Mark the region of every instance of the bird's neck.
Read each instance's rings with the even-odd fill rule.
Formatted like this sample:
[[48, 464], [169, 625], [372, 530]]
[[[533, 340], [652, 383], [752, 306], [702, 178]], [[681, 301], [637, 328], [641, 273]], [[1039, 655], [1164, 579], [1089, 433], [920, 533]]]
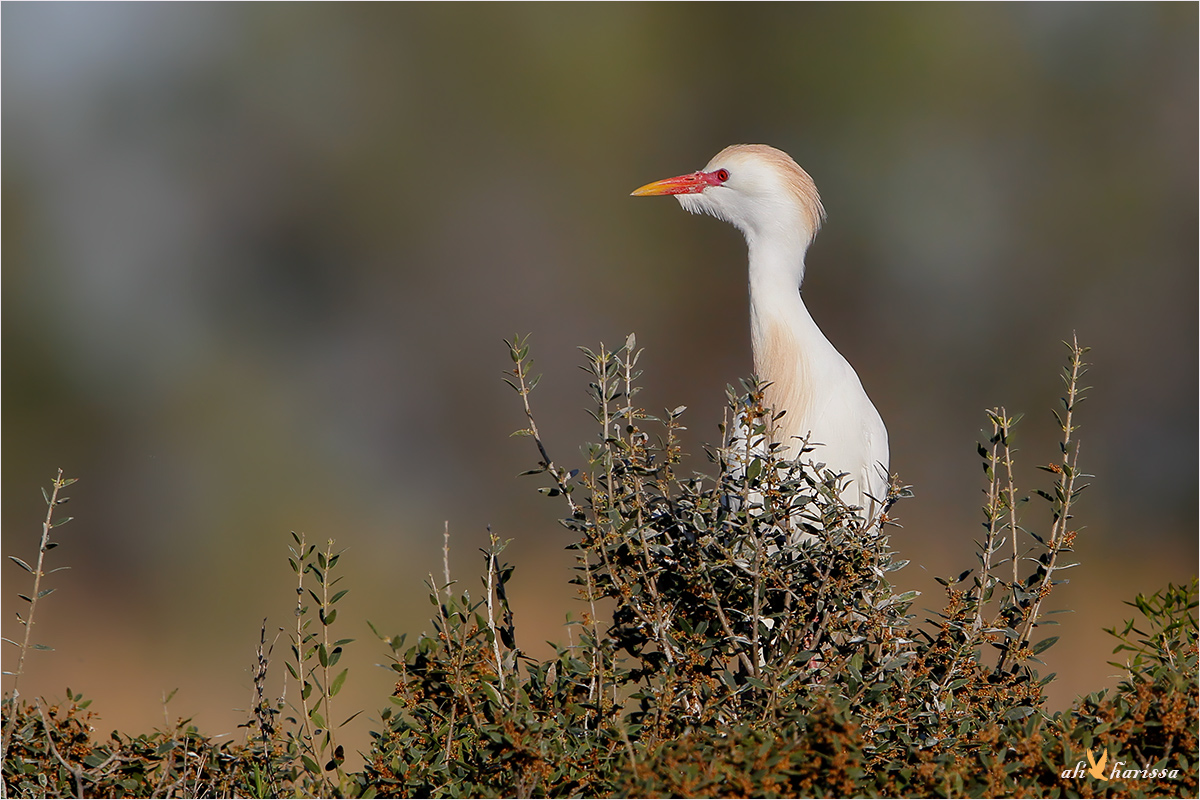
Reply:
[[805, 273], [805, 258], [812, 237], [803, 229], [798, 226], [794, 229], [745, 230], [749, 259], [749, 275], [752, 289], [756, 283], [764, 284], [764, 288], [774, 288], [787, 285], [798, 292]]
[[789, 324], [806, 322], [812, 325], [812, 320], [803, 302], [800, 292], [805, 270], [806, 241], [784, 241], [774, 238], [768, 241], [749, 239], [749, 284], [752, 322], [756, 341], [760, 327], [777, 321]]
[[771, 242], [749, 241], [749, 284], [751, 307], [751, 331], [755, 373], [764, 380], [778, 382], [798, 377], [797, 371], [807, 372], [826, 359], [832, 347], [816, 325], [801, 297], [800, 289], [804, 273], [804, 261], [808, 241], [789, 241], [776, 239]]

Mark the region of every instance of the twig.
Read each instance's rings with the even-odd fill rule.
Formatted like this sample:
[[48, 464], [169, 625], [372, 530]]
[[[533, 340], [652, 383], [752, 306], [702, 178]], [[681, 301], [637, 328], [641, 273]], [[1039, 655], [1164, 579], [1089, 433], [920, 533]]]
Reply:
[[[1007, 416], [1005, 408], [1001, 407], [986, 411], [992, 426], [989, 450], [981, 444], [979, 448], [980, 455], [984, 457], [988, 484], [985, 492], [987, 499], [984, 509], [986, 531], [980, 554], [980, 574], [976, 582], [974, 632], [978, 633], [983, 627], [984, 610], [990, 598], [990, 591], [997, 580], [992, 573], [993, 564], [992, 560], [999, 547], [997, 540], [1006, 525], [1001, 520], [1007, 500], [1002, 488], [999, 467], [1008, 461], [1010, 496], [1012, 487], [1011, 462], [1008, 439], [1011, 422]], [[1014, 522], [1013, 539], [1014, 554], [1013, 559], [1014, 586], [1017, 579], [1017, 564], [1015, 526]]]
[[[460, 685], [461, 680], [459, 661], [453, 650], [449, 626], [442, 601], [438, 600], [437, 607], [441, 625], [442, 637], [446, 644], [447, 654], [453, 663], [455, 671], [455, 686]], [[450, 768], [450, 755], [453, 738], [456, 713], [458, 704], [454, 701], [451, 705], [445, 749], [445, 758], [447, 773]], [[438, 593], [436, 589], [436, 584], [431, 574], [429, 574], [429, 581], [430, 587], [434, 592], [435, 598]]]
[[756, 664], [745, 652], [731, 626], [720, 602], [718, 593], [709, 573], [707, 562], [701, 562], [702, 569], [714, 601], [714, 606], [720, 622], [738, 658], [749, 675], [755, 674]]
[[[51, 734], [51, 728], [40, 700], [35, 699], [35, 705], [42, 720], [49, 747], [56, 760], [74, 776], [75, 780], [77, 797], [83, 798], [83, 782], [84, 773], [81, 767], [71, 764], [65, 760], [56, 747]], [[120, 750], [114, 750], [110, 757], [93, 769], [99, 775], [110, 764], [119, 758]]]
[[448, 519], [444, 524], [443, 547], [443, 557], [444, 579], [445, 583], [444, 588], [449, 598], [451, 580], [450, 576], [449, 551], [450, 537]]
[[[71, 516], [55, 522], [53, 516], [55, 509], [67, 501], [67, 497], [59, 498], [60, 491], [74, 483], [77, 479], [63, 479], [63, 470], [59, 468], [49, 497], [42, 491], [47, 503], [47, 513], [43, 523], [36, 568], [32, 568], [24, 561], [14, 556], [8, 558], [34, 576], [33, 592], [27, 599], [30, 604], [26, 619], [17, 614], [18, 619], [24, 627], [23, 641], [18, 645], [20, 653], [16, 670], [13, 674], [14, 679], [11, 699], [12, 709], [8, 722], [5, 726], [0, 747], [0, 764], [6, 758], [18, 715], [17, 706], [20, 696], [19, 685], [24, 669], [25, 660], [29, 649], [51, 649], [46, 647], [31, 643], [31, 639], [36, 609], [39, 599], [51, 593], [53, 589], [41, 590], [41, 581], [47, 574], [44, 570], [45, 555], [51, 547], [50, 530], [71, 521]], [[17, 644], [5, 638], [8, 643]]]
[[567, 482], [570, 478], [571, 474], [555, 466], [549, 456], [537, 427], [529, 401], [529, 395], [540, 379], [540, 375], [530, 379], [527, 371], [530, 363], [526, 359], [528, 348], [527, 344], [528, 338], [514, 337], [512, 342], [505, 340], [515, 365], [511, 374], [516, 378], [516, 382], [505, 378], [506, 382], [521, 396], [524, 409], [529, 426], [528, 433], [533, 438], [541, 456], [543, 469], [549, 473], [567, 502], [573, 517], [580, 517], [581, 511], [571, 496], [570, 488]]
[[177, 690], [173, 690], [170, 694], [163, 694], [162, 705], [164, 720], [164, 726], [171, 728], [171, 744], [170, 757], [166, 760], [166, 764], [158, 780], [156, 781], [153, 796], [158, 796], [166, 782], [170, 779], [174, 763], [175, 753], [178, 743], [177, 737], [179, 726], [171, 724], [168, 705]]
[[486, 527], [490, 542], [490, 549], [486, 552], [487, 558], [487, 605], [488, 625], [491, 636], [496, 668], [502, 696], [505, 689], [505, 679], [503, 665], [499, 645], [499, 635], [495, 621], [494, 604], [495, 585], [499, 578], [496, 553], [498, 540], [490, 525]]
[[1052, 463], [1043, 469], [1057, 475], [1053, 500], [1055, 504], [1054, 518], [1046, 545], [1048, 555], [1039, 584], [1031, 587], [1034, 597], [1017, 640], [1007, 644], [997, 668], [1003, 672], [1008, 662], [1028, 647], [1033, 630], [1039, 620], [1041, 604], [1054, 585], [1054, 573], [1058, 568], [1058, 558], [1061, 553], [1070, 551], [1075, 535], [1068, 527], [1074, 497], [1087, 486], [1076, 487], [1076, 479], [1081, 476], [1078, 470], [1079, 444], [1071, 436], [1077, 428], [1073, 421], [1073, 414], [1078, 403], [1082, 401], [1087, 387], [1081, 387], [1078, 382], [1086, 372], [1087, 365], [1082, 356], [1090, 349], [1078, 344], [1077, 336], [1073, 335], [1072, 343], [1065, 343], [1070, 351], [1070, 362], [1062, 377], [1066, 388], [1066, 397], [1062, 398], [1063, 414], [1054, 412], [1064, 436], [1059, 446], [1062, 457], [1061, 463]]
[[[1004, 490], [1005, 502], [1008, 508], [1008, 526], [1012, 540], [1012, 584], [1015, 588], [1019, 580], [1018, 534], [1020, 530], [1017, 508], [1016, 489], [1013, 471], [1014, 467], [1011, 448], [1008, 438], [1008, 430], [1004, 432], [1003, 447], [1003, 463], [1006, 473]], [[1021, 419], [1021, 414], [1011, 420], [1006, 420], [1009, 429]]]
[[304, 590], [303, 577], [309, 566], [305, 561], [315, 547], [307, 545], [306, 534], [302, 533], [298, 536], [293, 532], [299, 548], [296, 552], [297, 557], [293, 564], [293, 568], [298, 576], [297, 591], [297, 604], [295, 612], [296, 624], [295, 640], [293, 646], [293, 652], [296, 658], [296, 678], [300, 683], [301, 689], [300, 693], [302, 717], [302, 732], [311, 750], [315, 740], [307, 701], [308, 693], [305, 689], [306, 679], [306, 648], [308, 641], [304, 633], [306, 625], [304, 617], [306, 610], [304, 603]]
[[330, 581], [330, 575], [341, 554], [333, 552], [334, 539], [328, 539], [325, 554], [318, 554], [322, 594], [319, 618], [322, 632], [321, 646], [326, 658], [320, 659], [322, 670], [322, 682], [321, 689], [324, 708], [325, 726], [325, 743], [328, 747], [339, 785], [334, 786], [330, 780], [330, 788], [336, 791], [340, 786], [344, 778], [341, 764], [343, 760], [338, 757], [339, 749], [334, 738], [335, 718], [332, 709], [332, 701], [335, 691], [330, 678], [330, 668], [336, 664], [338, 659], [338, 645], [330, 641], [330, 632], [336, 613], [330, 609], [339, 597], [335, 595], [332, 601], [328, 592], [336, 581]]

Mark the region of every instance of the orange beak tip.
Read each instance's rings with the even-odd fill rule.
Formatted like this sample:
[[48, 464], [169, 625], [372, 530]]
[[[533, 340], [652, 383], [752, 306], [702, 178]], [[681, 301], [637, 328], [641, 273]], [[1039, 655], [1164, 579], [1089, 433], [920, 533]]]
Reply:
[[631, 192], [630, 196], [655, 196], [665, 194], [665, 193], [660, 186], [661, 181], [642, 186]]
[[630, 196], [657, 196], [695, 193], [703, 190], [704, 186], [697, 173], [659, 180], [640, 187], [632, 192]]

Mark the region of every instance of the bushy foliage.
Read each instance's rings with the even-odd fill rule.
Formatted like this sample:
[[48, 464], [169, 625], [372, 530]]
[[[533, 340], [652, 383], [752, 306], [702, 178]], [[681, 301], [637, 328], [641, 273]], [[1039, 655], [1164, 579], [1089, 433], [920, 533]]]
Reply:
[[[911, 493], [895, 479], [870, 518], [840, 499], [845, 478], [810, 462], [818, 449], [790, 462], [769, 435], [777, 418], [755, 380], [732, 392], [722, 441], [710, 450], [716, 477], [680, 474], [681, 407], [654, 418], [636, 405], [639, 352], [632, 336], [617, 352], [584, 350], [599, 435], [579, 470], [552, 461], [529, 402], [534, 385], [526, 341], [513, 339], [510, 382], [521, 398], [527, 423], [518, 433], [536, 444], [541, 491], [563, 505], [582, 603], [554, 657], [543, 662], [524, 654], [505, 589], [514, 569], [501, 560], [505, 543], [492, 533], [484, 558], [483, 592], [475, 597], [448, 573], [429, 581], [433, 633], [415, 638], [384, 636], [398, 679], [361, 773], [346, 773], [326, 717], [346, 674], [333, 669], [345, 640], [332, 640], [335, 552], [315, 553], [298, 537], [291, 560], [302, 594], [288, 675], [302, 687], [300, 709], [261, 696], [245, 745], [216, 746], [189, 729], [94, 745], [86, 734], [79, 699], [49, 713], [8, 698], [4, 709], [17, 732], [5, 752], [5, 786], [15, 795], [66, 793], [86, 778], [96, 794], [204, 793], [417, 796], [632, 796], [1195, 795], [1197, 788], [1197, 585], [1173, 587], [1133, 602], [1144, 619], [1111, 631], [1130, 658], [1127, 677], [1115, 692], [1089, 695], [1068, 712], [1046, 712], [1038, 656], [1056, 642], [1044, 602], [1062, 578], [1074, 542], [1073, 505], [1085, 486], [1074, 435], [1085, 349], [1071, 343], [1060, 419], [1060, 458], [1049, 465], [1048, 524], [1037, 532], [1020, 520], [1011, 441], [1014, 420], [1001, 409], [990, 411], [991, 436], [979, 448], [987, 477], [978, 566], [946, 581], [941, 611], [924, 620], [912, 611], [916, 593], [895, 586], [905, 562], [891, 548], [894, 506]], [[1079, 761], [1094, 761], [1140, 774], [1066, 775]], [[314, 618], [305, 604], [305, 575], [313, 579]], [[271, 652], [263, 637], [258, 670], [265, 675]]]

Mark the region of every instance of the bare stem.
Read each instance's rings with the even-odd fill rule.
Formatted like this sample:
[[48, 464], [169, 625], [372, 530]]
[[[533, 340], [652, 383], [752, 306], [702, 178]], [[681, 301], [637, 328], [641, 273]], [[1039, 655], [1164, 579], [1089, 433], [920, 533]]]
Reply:
[[499, 577], [499, 569], [497, 561], [498, 540], [490, 525], [487, 527], [490, 545], [487, 555], [487, 594], [486, 599], [487, 603], [488, 625], [492, 641], [496, 672], [498, 676], [501, 692], [505, 691], [505, 680], [503, 664], [499, 644], [499, 635], [495, 620], [495, 612], [494, 607], [496, 584]]
[[447, 519], [444, 526], [443, 548], [444, 588], [449, 598], [450, 594], [450, 588], [451, 580], [450, 573], [449, 555], [450, 535]]
[[1005, 501], [1008, 512], [1008, 528], [1010, 532], [1012, 548], [1011, 564], [1012, 572], [1012, 586], [1016, 586], [1019, 580], [1018, 534], [1020, 530], [1017, 509], [1016, 488], [1013, 471], [1014, 467], [1011, 448], [1008, 436], [1008, 431], [1020, 418], [1020, 414], [1016, 419], [1005, 420], [1006, 426], [1003, 441], [1003, 464], [1005, 468], [1005, 484], [1003, 488]]

